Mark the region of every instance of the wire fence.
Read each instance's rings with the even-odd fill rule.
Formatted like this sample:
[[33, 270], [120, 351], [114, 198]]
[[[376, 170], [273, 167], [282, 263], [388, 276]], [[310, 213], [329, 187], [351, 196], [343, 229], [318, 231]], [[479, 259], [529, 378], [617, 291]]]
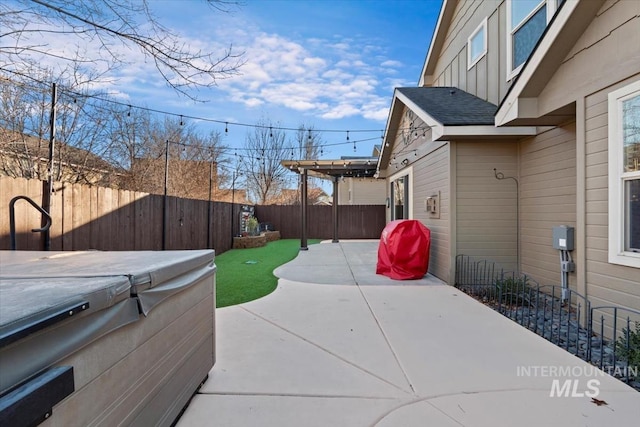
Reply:
[[456, 260], [455, 286], [514, 321], [574, 355], [598, 367], [605, 372], [640, 390], [640, 311], [618, 306], [593, 306], [587, 297], [571, 289], [553, 285], [541, 285], [527, 275], [506, 271], [494, 262], [486, 260], [477, 260], [465, 255], [457, 255]]

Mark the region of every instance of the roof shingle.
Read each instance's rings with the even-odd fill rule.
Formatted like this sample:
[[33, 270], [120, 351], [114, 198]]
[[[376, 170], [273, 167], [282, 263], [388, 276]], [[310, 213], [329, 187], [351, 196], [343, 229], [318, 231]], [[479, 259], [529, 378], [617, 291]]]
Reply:
[[454, 87], [405, 87], [396, 89], [413, 102], [426, 113], [445, 126], [488, 125], [494, 125], [495, 113], [497, 110], [497, 106], [462, 90]]

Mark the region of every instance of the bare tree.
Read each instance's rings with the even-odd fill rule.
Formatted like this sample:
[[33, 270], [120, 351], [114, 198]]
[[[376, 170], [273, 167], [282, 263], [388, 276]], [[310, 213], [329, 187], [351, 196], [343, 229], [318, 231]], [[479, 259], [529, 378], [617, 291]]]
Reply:
[[[3, 154], [0, 164], [0, 172], [8, 176], [42, 179], [46, 179], [48, 166], [48, 137], [50, 128], [51, 88], [31, 79], [16, 79], [0, 78], [0, 102], [2, 109], [0, 116], [0, 148]], [[56, 131], [59, 142], [56, 147], [53, 172], [55, 180], [84, 183], [108, 185], [113, 175], [113, 168], [99, 156], [105, 149], [103, 142], [105, 124], [109, 119], [108, 112], [109, 104], [92, 98], [80, 92], [61, 92], [56, 103], [57, 116]], [[49, 80], [55, 80], [51, 73], [45, 76]]]
[[[116, 129], [113, 133], [114, 146], [120, 146], [118, 152], [124, 153], [120, 160], [129, 163], [127, 188], [159, 194], [164, 192], [165, 170], [168, 169], [168, 194], [172, 196], [199, 199], [208, 199], [210, 182], [215, 190], [226, 176], [219, 173], [218, 164], [225, 161], [227, 149], [223, 144], [218, 131], [204, 135], [197, 132], [193, 124], [173, 118], [168, 118], [161, 122], [151, 122], [149, 129], [137, 128], [126, 123], [120, 123], [128, 133], [119, 140], [123, 132]], [[133, 135], [137, 131], [140, 135]]]
[[295, 133], [293, 139], [290, 143], [291, 147], [291, 158], [297, 160], [309, 160], [318, 159], [320, 156], [321, 146], [323, 143], [322, 137], [320, 133], [316, 131], [312, 125], [301, 124]]
[[[321, 147], [323, 143], [322, 135], [314, 129], [312, 125], [301, 124], [298, 128], [290, 142], [291, 150], [290, 154], [291, 160], [312, 160], [320, 158]], [[286, 204], [299, 204], [301, 191], [301, 177], [298, 175], [296, 190], [292, 193], [288, 194], [288, 197], [283, 197], [279, 203]], [[323, 191], [320, 188], [320, 178], [308, 177], [308, 183], [309, 187], [308, 196], [313, 204], [318, 197], [310, 197]]]
[[[170, 87], [192, 99], [197, 99], [190, 90], [200, 87], [212, 87], [219, 80], [236, 74], [243, 62], [242, 53], [236, 53], [231, 46], [219, 53], [201, 51], [185, 44], [178, 35], [162, 25], [154, 15], [147, 0], [17, 0], [9, 2], [0, 2], [0, 69], [17, 73], [26, 73], [25, 67], [35, 67], [43, 57], [59, 63], [67, 63], [71, 69], [109, 70], [128, 62], [120, 47], [136, 49], [153, 62], [160, 75]], [[58, 50], [51, 50], [45, 41], [46, 37], [61, 37], [68, 41], [65, 46], [75, 46], [73, 53], [62, 53]], [[224, 0], [207, 0], [209, 5], [223, 13], [238, 3]], [[99, 53], [88, 52], [86, 46], [98, 43]]]
[[279, 163], [286, 158], [290, 152], [291, 146], [286, 140], [286, 133], [276, 125], [268, 120], [263, 119], [247, 134], [244, 145], [245, 153], [240, 164], [241, 171], [245, 176], [247, 188], [253, 199], [261, 204], [269, 203], [270, 198], [277, 197], [282, 189], [286, 187], [290, 179], [289, 172]]

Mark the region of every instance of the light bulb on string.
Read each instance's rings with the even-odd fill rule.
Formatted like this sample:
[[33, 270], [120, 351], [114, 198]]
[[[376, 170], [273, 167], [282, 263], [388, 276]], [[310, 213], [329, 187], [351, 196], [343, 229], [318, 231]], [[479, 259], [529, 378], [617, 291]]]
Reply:
[[348, 142], [350, 139], [349, 134], [349, 130], [347, 130], [346, 133], [347, 134], [346, 139]]
[[357, 149], [356, 145], [356, 141], [354, 141], [353, 146], [353, 150], [355, 153]]
[[225, 122], [225, 133], [228, 133], [228, 122]]
[[270, 137], [273, 138], [273, 133], [271, 125], [269, 129], [270, 129]]
[[183, 117], [184, 116], [180, 115], [180, 126], [183, 126], [184, 125], [183, 121]]

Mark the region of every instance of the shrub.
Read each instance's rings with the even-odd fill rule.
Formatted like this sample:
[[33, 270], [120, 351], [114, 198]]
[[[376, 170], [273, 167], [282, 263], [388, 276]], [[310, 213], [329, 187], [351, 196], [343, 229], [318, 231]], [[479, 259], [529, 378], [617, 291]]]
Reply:
[[617, 339], [615, 346], [616, 356], [627, 361], [629, 367], [634, 369], [636, 372], [640, 367], [640, 322], [635, 322], [635, 331], [631, 330], [631, 328], [623, 328], [623, 335]]

